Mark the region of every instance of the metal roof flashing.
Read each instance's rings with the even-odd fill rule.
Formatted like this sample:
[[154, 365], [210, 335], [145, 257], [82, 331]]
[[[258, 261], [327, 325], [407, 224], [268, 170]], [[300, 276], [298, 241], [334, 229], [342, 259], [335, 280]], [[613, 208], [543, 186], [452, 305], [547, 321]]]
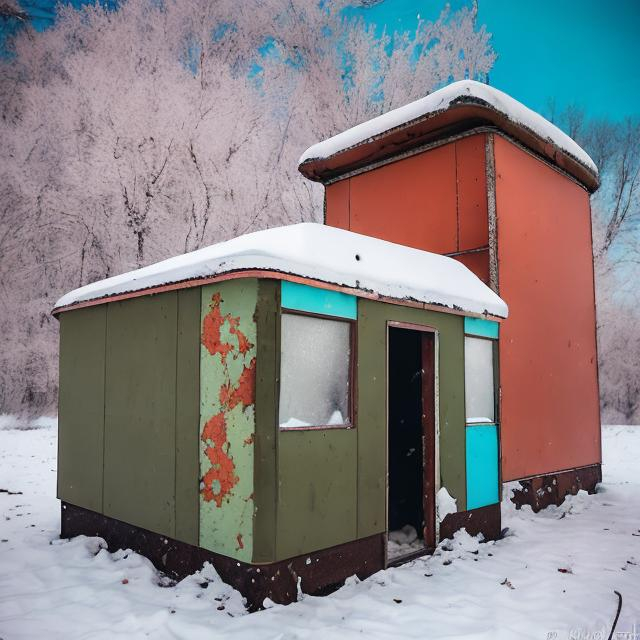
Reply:
[[[412, 103], [357, 126], [309, 148], [300, 159], [299, 171], [310, 180], [328, 183], [354, 171], [364, 170], [422, 147], [445, 143], [453, 137], [484, 130], [495, 130], [502, 132], [575, 179], [591, 193], [599, 187], [598, 173], [591, 160], [577, 144], [545, 119], [504, 94], [488, 88], [517, 105], [531, 115], [529, 122], [538, 125], [538, 132], [528, 124], [526, 118], [518, 119], [507, 109], [502, 109], [475, 93], [462, 93], [453, 97], [441, 107], [428, 110], [405, 121], [399, 121], [402, 116], [387, 119], [392, 126], [385, 127], [383, 119], [421, 102]], [[558, 132], [557, 136], [540, 134], [545, 124], [552, 133]], [[435, 99], [440, 90], [426, 97]], [[367, 135], [367, 125], [371, 125], [371, 135]], [[340, 145], [340, 139], [347, 143]], [[474, 87], [481, 83], [472, 83]]]

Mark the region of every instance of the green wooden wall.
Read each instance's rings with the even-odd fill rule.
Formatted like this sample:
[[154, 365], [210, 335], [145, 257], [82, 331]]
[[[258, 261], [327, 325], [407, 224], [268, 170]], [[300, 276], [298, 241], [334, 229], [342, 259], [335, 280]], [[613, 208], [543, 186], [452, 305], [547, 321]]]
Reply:
[[357, 433], [355, 429], [323, 429], [321, 430], [281, 431], [278, 446], [279, 491], [278, 496], [276, 549], [277, 559], [282, 559], [337, 545], [357, 538]]
[[[466, 503], [464, 384], [463, 350], [464, 346], [464, 318], [459, 316], [358, 299], [357, 346], [357, 412], [355, 429], [277, 431], [276, 464], [278, 477], [274, 560], [280, 560], [386, 531], [386, 355], [387, 321], [398, 321], [430, 326], [439, 330], [439, 363], [440, 467], [441, 483], [457, 501], [458, 510], [464, 510]], [[277, 425], [277, 405], [272, 410], [271, 425]]]
[[279, 337], [280, 327], [279, 318], [280, 282], [272, 280], [259, 280], [258, 301], [255, 315], [257, 334], [257, 351], [254, 468], [254, 499], [256, 514], [254, 526], [253, 560], [258, 563], [274, 561], [276, 555], [276, 526], [278, 485], [277, 470], [277, 456], [278, 430], [277, 415], [279, 364]]
[[385, 531], [386, 527], [385, 501], [386, 494], [386, 338], [388, 321], [394, 321], [426, 325], [437, 329], [439, 338], [439, 410], [440, 432], [439, 446], [440, 458], [440, 482], [457, 501], [458, 512], [466, 509], [465, 442], [464, 350], [464, 319], [460, 316], [359, 299], [358, 320], [358, 538]]
[[70, 503], [98, 512], [102, 512], [103, 476], [104, 403], [105, 348], [107, 307], [103, 305], [64, 313], [60, 318], [59, 416], [58, 449], [58, 497]]
[[271, 280], [241, 279], [61, 313], [59, 498], [180, 540], [248, 562], [260, 563], [280, 560], [382, 532], [386, 530], [386, 337], [388, 320], [435, 326], [439, 333], [440, 483], [457, 499], [458, 510], [466, 509], [463, 340], [463, 317], [359, 299], [357, 329], [357, 428], [309, 431], [280, 431], [277, 426], [280, 335], [280, 282]]
[[61, 313], [59, 438], [60, 444], [58, 496], [65, 501], [192, 544], [198, 544], [198, 462], [199, 330], [200, 293], [199, 289], [186, 289]]

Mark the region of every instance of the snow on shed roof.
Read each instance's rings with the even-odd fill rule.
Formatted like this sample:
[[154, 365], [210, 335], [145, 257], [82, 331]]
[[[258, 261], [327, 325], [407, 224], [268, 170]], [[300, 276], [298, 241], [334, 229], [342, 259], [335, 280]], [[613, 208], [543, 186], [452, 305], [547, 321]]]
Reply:
[[506, 317], [508, 312], [506, 304], [474, 274], [459, 262], [447, 257], [411, 248], [321, 224], [303, 223], [251, 233], [133, 271], [84, 286], [65, 295], [57, 301], [54, 311], [79, 303], [185, 281], [208, 278], [231, 272], [253, 269], [276, 271], [402, 300], [408, 299], [478, 314]]
[[360, 124], [310, 147], [301, 155], [299, 163], [304, 174], [304, 164], [317, 159], [325, 159], [362, 144], [393, 130], [420, 120], [424, 120], [441, 113], [455, 106], [474, 104], [488, 107], [519, 128], [530, 131], [545, 142], [550, 143], [581, 163], [593, 174], [597, 181], [598, 170], [592, 159], [575, 141], [546, 119], [505, 93], [485, 84], [471, 80], [462, 80], [451, 84], [420, 99]]

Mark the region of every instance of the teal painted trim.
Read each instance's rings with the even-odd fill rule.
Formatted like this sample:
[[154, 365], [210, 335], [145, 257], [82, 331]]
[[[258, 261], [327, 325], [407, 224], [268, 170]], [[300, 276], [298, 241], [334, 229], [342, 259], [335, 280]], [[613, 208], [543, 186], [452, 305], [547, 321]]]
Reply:
[[477, 426], [466, 426], [467, 510], [485, 506], [499, 502], [498, 457], [498, 436], [496, 424]]
[[283, 308], [356, 320], [357, 316], [357, 300], [355, 296], [336, 291], [318, 288], [283, 280], [281, 284], [281, 304]]
[[464, 317], [464, 330], [465, 334], [495, 339], [498, 339], [499, 335], [499, 323], [497, 322], [475, 317]]

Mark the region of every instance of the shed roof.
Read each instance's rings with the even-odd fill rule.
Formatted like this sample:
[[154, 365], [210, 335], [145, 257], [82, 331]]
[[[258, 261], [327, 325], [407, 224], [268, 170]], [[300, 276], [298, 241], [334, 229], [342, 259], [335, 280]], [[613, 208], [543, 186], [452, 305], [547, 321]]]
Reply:
[[592, 192], [599, 186], [598, 170], [592, 159], [575, 141], [546, 119], [503, 92], [477, 81], [464, 80], [451, 84], [420, 99], [360, 124], [310, 147], [300, 156], [299, 169], [309, 179], [325, 182], [351, 171], [445, 137], [483, 126], [494, 127], [510, 135], [574, 177]]
[[193, 286], [222, 275], [233, 273], [239, 276], [257, 270], [300, 277], [349, 289], [356, 295], [390, 298], [440, 306], [469, 313], [506, 317], [508, 312], [506, 304], [472, 272], [459, 262], [450, 258], [321, 224], [303, 223], [251, 233], [133, 271], [93, 283], [72, 291], [58, 300], [54, 308], [54, 314], [73, 305], [149, 290], [168, 285], [188, 282]]

